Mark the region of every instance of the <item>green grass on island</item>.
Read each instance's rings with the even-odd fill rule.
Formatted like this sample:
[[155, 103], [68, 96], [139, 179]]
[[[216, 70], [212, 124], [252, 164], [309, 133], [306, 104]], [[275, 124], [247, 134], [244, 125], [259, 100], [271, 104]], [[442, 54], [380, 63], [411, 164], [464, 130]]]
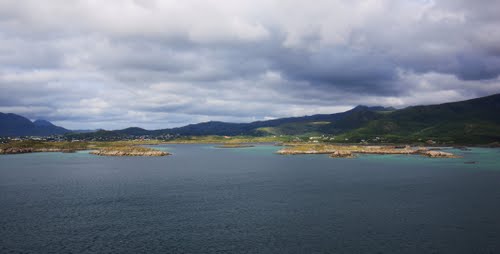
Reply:
[[109, 146], [111, 147], [106, 147], [90, 152], [91, 154], [105, 156], [163, 156], [170, 155], [170, 153], [146, 147], [138, 146]]
[[285, 146], [277, 153], [282, 154], [329, 154], [335, 157], [348, 157], [354, 154], [364, 153], [375, 154], [417, 154], [432, 157], [457, 157], [452, 154], [442, 153], [444, 152], [429, 151], [425, 147], [429, 145], [434, 146], [443, 145], [439, 143], [434, 143], [430, 144], [425, 142], [403, 143], [409, 146], [397, 145], [398, 143], [370, 143], [366, 142], [358, 143], [340, 143], [343, 142], [348, 142], [344, 139], [340, 140], [337, 135], [335, 139], [330, 136], [291, 136], [273, 136], [256, 137], [248, 136], [190, 136], [182, 137], [167, 141], [159, 140], [134, 140], [112, 141], [61, 141], [55, 142], [30, 140], [20, 141], [11, 141], [0, 144], [0, 154], [8, 154], [38, 152], [69, 152], [85, 150], [93, 150], [92, 154], [111, 156], [161, 156], [168, 155], [170, 153], [143, 146], [148, 145], [173, 144], [220, 144], [215, 147], [222, 148], [240, 148], [254, 146], [252, 144], [263, 143]]

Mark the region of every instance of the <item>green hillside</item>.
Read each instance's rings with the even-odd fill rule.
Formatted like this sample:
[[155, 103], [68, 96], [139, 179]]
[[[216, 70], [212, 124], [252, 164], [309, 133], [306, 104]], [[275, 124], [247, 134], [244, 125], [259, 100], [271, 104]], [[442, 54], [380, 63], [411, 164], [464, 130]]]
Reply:
[[351, 140], [370, 139], [381, 137], [394, 142], [403, 141], [433, 140], [440, 142], [469, 143], [483, 143], [496, 142], [500, 141], [500, 94], [490, 96], [466, 101], [426, 106], [417, 106], [399, 110], [384, 115], [380, 118], [369, 122], [363, 126], [346, 132], [343, 135]]
[[305, 138], [312, 136], [324, 135], [330, 137], [326, 140], [337, 142], [368, 142], [372, 143], [383, 142], [422, 142], [432, 140], [441, 143], [470, 144], [482, 144], [496, 142], [500, 142], [500, 94], [465, 101], [425, 106], [415, 106], [397, 110], [393, 108], [358, 106], [348, 111], [334, 114], [326, 114], [298, 117], [285, 118], [247, 123], [204, 122], [171, 129], [149, 130], [138, 128], [129, 128], [121, 130], [109, 131], [102, 130], [94, 133], [72, 134], [67, 135], [76, 139], [119, 140], [126, 138], [139, 136], [158, 137], [167, 135], [172, 137], [209, 136], [301, 136]]
[[335, 141], [354, 142], [366, 141], [371, 142], [412, 142], [432, 140], [441, 143], [458, 143], [462, 144], [473, 143], [488, 143], [500, 141], [500, 94], [464, 101], [435, 105], [410, 107], [398, 110], [374, 110], [378, 107], [371, 107], [359, 106], [347, 112], [341, 117], [329, 122], [293, 122], [271, 127], [263, 127], [256, 129], [264, 134], [281, 135], [312, 135], [325, 134], [338, 136]]

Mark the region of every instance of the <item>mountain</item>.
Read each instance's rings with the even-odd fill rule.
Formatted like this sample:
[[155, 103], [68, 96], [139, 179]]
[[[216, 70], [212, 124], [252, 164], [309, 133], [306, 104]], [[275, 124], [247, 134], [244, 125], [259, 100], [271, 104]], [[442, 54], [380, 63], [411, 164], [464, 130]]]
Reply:
[[320, 133], [337, 133], [349, 129], [360, 126], [367, 121], [372, 120], [378, 117], [377, 112], [388, 112], [396, 109], [393, 108], [387, 108], [379, 106], [373, 107], [364, 106], [360, 105], [346, 112], [331, 114], [318, 114], [309, 116], [284, 118], [262, 121], [257, 121], [249, 123], [230, 123], [213, 121], [189, 125], [176, 128], [160, 130], [154, 132], [184, 135], [272, 135], [298, 135]]
[[296, 119], [300, 121], [283, 124], [277, 126], [260, 128], [260, 130], [266, 131], [270, 134], [286, 134], [291, 135], [310, 134], [327, 134], [340, 136], [336, 139], [351, 142], [382, 140], [386, 142], [408, 142], [434, 140], [443, 143], [479, 144], [483, 143], [500, 142], [500, 93], [490, 96], [457, 102], [445, 103], [437, 105], [415, 106], [397, 110], [393, 108], [358, 106], [346, 112], [329, 115], [320, 115]]
[[0, 136], [44, 136], [64, 134], [70, 132], [70, 131], [62, 127], [57, 126], [48, 121], [44, 120], [37, 120], [33, 122], [26, 118], [22, 116], [10, 113], [0, 113]]
[[35, 133], [38, 133], [39, 136], [58, 135], [67, 133], [71, 132], [71, 131], [59, 126], [57, 126], [46, 120], [42, 120], [38, 119], [40, 120], [36, 120], [32, 123], [35, 125], [35, 129], [36, 129]]
[[42, 120], [38, 119], [40, 120], [36, 120], [32, 123], [36, 126], [39, 127], [57, 127], [50, 122], [45, 120]]
[[270, 135], [335, 135], [337, 141], [359, 142], [365, 140], [376, 142], [408, 142], [434, 140], [439, 142], [472, 143], [483, 143], [500, 142], [500, 93], [490, 96], [464, 101], [447, 103], [436, 105], [416, 106], [400, 109], [379, 106], [371, 107], [361, 105], [345, 112], [330, 114], [321, 114], [299, 117], [293, 117], [247, 123], [230, 123], [213, 121], [189, 125], [177, 128], [154, 130], [147, 130], [136, 127], [112, 131], [101, 130], [93, 133], [69, 134], [75, 138], [97, 138], [118, 139], [130, 136], [160, 136], [168, 134], [173, 135], [195, 136], [206, 135], [226, 135], [230, 136], [241, 135], [263, 136]]
[[30, 120], [19, 115], [14, 114], [10, 113], [5, 114], [0, 112], [0, 136], [18, 136], [19, 133], [29, 133], [34, 131], [35, 126]]
[[378, 136], [384, 136], [394, 141], [398, 141], [430, 139], [445, 142], [472, 143], [500, 142], [500, 94], [495, 94], [490, 96], [457, 102], [447, 103], [436, 105], [420, 106], [416, 106], [394, 111], [370, 122], [359, 128], [350, 131], [344, 134], [352, 139], [371, 138]]
[[89, 138], [93, 137], [104, 138], [151, 135], [156, 136], [169, 134], [173, 134], [189, 136], [214, 135], [230, 135], [228, 136], [243, 135], [263, 136], [268, 135], [313, 135], [325, 133], [334, 134], [357, 128], [370, 121], [377, 119], [383, 115], [382, 113], [391, 112], [395, 108], [387, 108], [378, 106], [371, 107], [360, 105], [348, 111], [334, 114], [321, 114], [299, 117], [292, 117], [246, 123], [232, 123], [213, 121], [187, 125], [182, 127], [167, 129], [153, 130], [151, 131], [135, 127], [111, 131], [101, 131], [93, 133], [78, 134], [71, 134], [76, 138]]
[[320, 114], [308, 116], [283, 118], [263, 121], [257, 121], [249, 123], [231, 123], [216, 121], [212, 121], [188, 125], [181, 127], [168, 129], [148, 130], [136, 127], [132, 127], [120, 130], [108, 131], [102, 130], [91, 133], [73, 133], [69, 135], [76, 139], [102, 138], [113, 139], [117, 139], [129, 136], [143, 136], [147, 135], [154, 136], [158, 136], [170, 134], [173, 135], [196, 136], [209, 135], [226, 135], [230, 136], [241, 135], [261, 136], [270, 135], [298, 135], [328, 133], [337, 133], [360, 126], [367, 121], [375, 119], [379, 116], [378, 110], [387, 111], [392, 109], [380, 107], [375, 107], [359, 106], [345, 112], [332, 114]]

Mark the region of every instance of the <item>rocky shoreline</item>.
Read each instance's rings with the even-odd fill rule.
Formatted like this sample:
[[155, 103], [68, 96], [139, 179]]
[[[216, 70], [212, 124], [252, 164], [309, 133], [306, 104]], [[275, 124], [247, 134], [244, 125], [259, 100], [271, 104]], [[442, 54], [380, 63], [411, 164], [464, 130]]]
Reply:
[[75, 149], [70, 149], [50, 148], [33, 148], [27, 147], [29, 148], [22, 148], [12, 147], [10, 148], [0, 149], [0, 154], [21, 154], [26, 153], [45, 152], [55, 152], [72, 153], [78, 151]]
[[142, 147], [117, 147], [115, 148], [107, 148], [91, 151], [90, 154], [101, 156], [144, 156], [148, 157], [159, 156], [164, 156], [171, 155], [170, 153], [163, 151]]
[[348, 151], [334, 151], [331, 155], [330, 153], [330, 157], [335, 158], [355, 158], [355, 156], [352, 152]]
[[14, 147], [10, 148], [0, 149], [0, 154], [18, 154], [27, 153], [31, 153], [35, 151], [35, 149], [31, 148], [19, 148]]
[[330, 157], [335, 158], [354, 158], [356, 154], [377, 154], [381, 155], [388, 154], [416, 155], [420, 155], [432, 158], [459, 158], [459, 156], [451, 153], [440, 151], [430, 150], [424, 147], [418, 147], [414, 148], [407, 146], [401, 148], [397, 148], [390, 146], [346, 146], [324, 145], [296, 145], [298, 146], [293, 146], [282, 149], [276, 152], [277, 154], [286, 155], [311, 154], [330, 154]]
[[[451, 153], [440, 151], [439, 149], [422, 147], [398, 146], [391, 145], [387, 146], [340, 145], [322, 144], [286, 143], [288, 144], [281, 144], [285, 147], [275, 153], [284, 155], [307, 154], [328, 154], [333, 158], [355, 158], [357, 154], [393, 154], [416, 155], [424, 156], [432, 158], [458, 158], [459, 156]], [[16, 146], [0, 148], [0, 154], [18, 154], [40, 152], [58, 152], [69, 153], [84, 150], [88, 150], [93, 149], [90, 154], [102, 156], [163, 156], [170, 155], [170, 153], [145, 147], [129, 145], [122, 146], [122, 145], [102, 147], [91, 146], [89, 145], [84, 147], [71, 148], [63, 147], [59, 148], [55, 147], [24, 147]], [[215, 147], [220, 148], [236, 148], [253, 147], [253, 144], [235, 143], [226, 143]], [[464, 147], [460, 147], [461, 150], [467, 149]]]
[[225, 144], [214, 146], [217, 148], [241, 148], [254, 147], [254, 145], [248, 144], [231, 143], [225, 143]]
[[[117, 147], [103, 148], [96, 150], [91, 151], [90, 154], [102, 156], [163, 156], [170, 155], [170, 153], [163, 151], [155, 150], [150, 148], [140, 147], [126, 147]], [[88, 150], [86, 149], [76, 149], [54, 148], [37, 148], [27, 147], [23, 148], [15, 147], [10, 147], [8, 148], [0, 149], [0, 154], [6, 155], [7, 154], [23, 154], [27, 153], [48, 152], [54, 152], [71, 153], [75, 152], [79, 150]]]

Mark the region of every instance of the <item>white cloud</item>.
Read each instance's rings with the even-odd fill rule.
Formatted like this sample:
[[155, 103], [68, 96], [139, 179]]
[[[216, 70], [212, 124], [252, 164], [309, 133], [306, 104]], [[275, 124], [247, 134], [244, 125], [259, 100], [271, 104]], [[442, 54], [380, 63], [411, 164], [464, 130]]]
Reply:
[[148, 128], [162, 128], [209, 120], [247, 121], [308, 114], [340, 112], [358, 104], [399, 106], [459, 100], [500, 92], [500, 48], [498, 3], [482, 3], [462, 1], [371, 0], [363, 1], [324, 0], [313, 1], [235, 1], [197, 0], [175, 1], [136, 0], [86, 1], [82, 0], [26, 1], [2, 0], [0, 6], [0, 111], [18, 113], [34, 118], [46, 118], [71, 128], [121, 128], [136, 125]]

